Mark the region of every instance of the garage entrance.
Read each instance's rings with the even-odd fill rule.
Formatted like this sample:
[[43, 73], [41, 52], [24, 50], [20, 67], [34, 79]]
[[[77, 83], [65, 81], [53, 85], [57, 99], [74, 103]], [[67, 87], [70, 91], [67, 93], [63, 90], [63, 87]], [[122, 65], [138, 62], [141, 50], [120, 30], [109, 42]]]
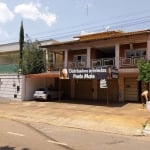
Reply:
[[87, 80], [83, 79], [85, 80], [75, 80], [75, 97], [76, 99], [89, 100], [91, 99], [92, 101], [92, 80]]
[[125, 101], [138, 102], [139, 98], [138, 100], [138, 83], [137, 78], [125, 78], [125, 82], [124, 80], [125, 84]]

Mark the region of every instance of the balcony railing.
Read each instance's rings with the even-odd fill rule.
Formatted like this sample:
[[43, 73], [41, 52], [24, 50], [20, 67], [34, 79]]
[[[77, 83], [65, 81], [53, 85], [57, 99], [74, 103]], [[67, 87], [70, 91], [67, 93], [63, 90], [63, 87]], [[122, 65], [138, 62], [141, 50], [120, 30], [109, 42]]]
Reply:
[[58, 63], [50, 62], [47, 67], [47, 71], [59, 71], [59, 69], [64, 67], [63, 63]]
[[104, 67], [111, 66], [115, 66], [115, 58], [102, 58], [100, 59], [92, 60], [91, 65], [92, 68], [99, 67]]
[[68, 62], [68, 68], [86, 68], [86, 62], [84, 61], [78, 61], [80, 62], [76, 61], [71, 61], [73, 62]]
[[[95, 68], [104, 67], [111, 66], [115, 66], [116, 64], [117, 59], [115, 58], [100, 58], [102, 59], [97, 59], [91, 60], [91, 66], [89, 67]], [[143, 59], [141, 60], [145, 60], [145, 57], [136, 57], [128, 58], [120, 57], [118, 61], [119, 63], [119, 68], [124, 68], [137, 67], [137, 61]], [[69, 61], [67, 65], [68, 68], [86, 68], [87, 66], [87, 62], [83, 61], [82, 62], [80, 61]], [[55, 71], [59, 70], [59, 69], [64, 67], [64, 64], [62, 63], [49, 63], [48, 70]]]
[[145, 60], [145, 57], [135, 57], [125, 58], [121, 57], [120, 60], [120, 67], [136, 67], [137, 66], [137, 62], [140, 60]]

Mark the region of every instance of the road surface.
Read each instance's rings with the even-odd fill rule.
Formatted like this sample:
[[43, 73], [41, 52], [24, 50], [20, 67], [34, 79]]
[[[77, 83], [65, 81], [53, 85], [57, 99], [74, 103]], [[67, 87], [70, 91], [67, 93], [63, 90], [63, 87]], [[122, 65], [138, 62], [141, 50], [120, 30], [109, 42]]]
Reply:
[[131, 150], [135, 149], [140, 150], [149, 150], [150, 148], [150, 137], [139, 136], [133, 137], [135, 136], [126, 136], [120, 135], [101, 132], [90, 131], [77, 129], [73, 128], [69, 128], [57, 126], [50, 125], [42, 123], [32, 123], [34, 122], [23, 123], [11, 120], [4, 119], [0, 119], [0, 150]]
[[0, 119], [0, 150], [61, 150], [70, 149], [64, 144], [66, 143], [61, 143], [49, 138], [43, 134], [34, 129], [29, 126], [15, 121], [3, 119]]

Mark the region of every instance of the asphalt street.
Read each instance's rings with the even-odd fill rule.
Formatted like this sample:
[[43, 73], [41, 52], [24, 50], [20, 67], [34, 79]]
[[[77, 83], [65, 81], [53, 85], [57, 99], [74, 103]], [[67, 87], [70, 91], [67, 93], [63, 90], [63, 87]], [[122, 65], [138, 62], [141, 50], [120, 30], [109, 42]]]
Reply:
[[32, 123], [31, 127], [32, 126], [43, 133], [50, 137], [53, 137], [55, 140], [60, 141], [63, 143], [65, 143], [74, 150], [135, 150], [133, 149], [140, 150], [149, 150], [150, 148], [150, 137], [148, 136], [129, 136], [114, 134], [102, 132], [91, 131], [78, 129], [72, 128], [63, 127], [50, 125], [46, 124], [38, 123]]
[[61, 143], [49, 138], [40, 132], [26, 125], [15, 121], [3, 119], [0, 119], [0, 150], [61, 150], [70, 149], [63, 143]]
[[141, 136], [140, 137], [136, 136], [135, 137], [131, 136], [120, 135], [101, 132], [83, 130], [79, 129], [64, 127], [50, 125], [42, 123], [24, 122], [20, 122], [12, 120], [5, 119], [0, 118], [0, 150], [121, 150], [131, 150], [135, 149], [142, 150], [149, 150], [150, 146], [150, 139], [149, 137]]

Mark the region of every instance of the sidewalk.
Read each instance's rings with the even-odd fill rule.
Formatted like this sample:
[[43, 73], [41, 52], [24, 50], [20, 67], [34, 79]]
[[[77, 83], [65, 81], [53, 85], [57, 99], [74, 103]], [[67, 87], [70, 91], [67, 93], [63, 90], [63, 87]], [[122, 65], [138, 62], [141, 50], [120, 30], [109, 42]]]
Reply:
[[11, 101], [11, 102], [4, 103], [0, 103], [0, 117], [4, 117], [17, 120], [28, 122], [36, 122], [50, 124], [59, 126], [63, 126], [83, 129], [88, 130], [100, 131], [128, 135], [142, 135], [143, 127], [147, 126], [146, 125], [146, 121], [150, 119], [150, 113], [146, 109], [142, 109], [142, 105], [140, 104], [130, 103], [121, 105], [99, 106], [90, 105], [76, 104], [67, 103], [45, 102], [15, 102]]

